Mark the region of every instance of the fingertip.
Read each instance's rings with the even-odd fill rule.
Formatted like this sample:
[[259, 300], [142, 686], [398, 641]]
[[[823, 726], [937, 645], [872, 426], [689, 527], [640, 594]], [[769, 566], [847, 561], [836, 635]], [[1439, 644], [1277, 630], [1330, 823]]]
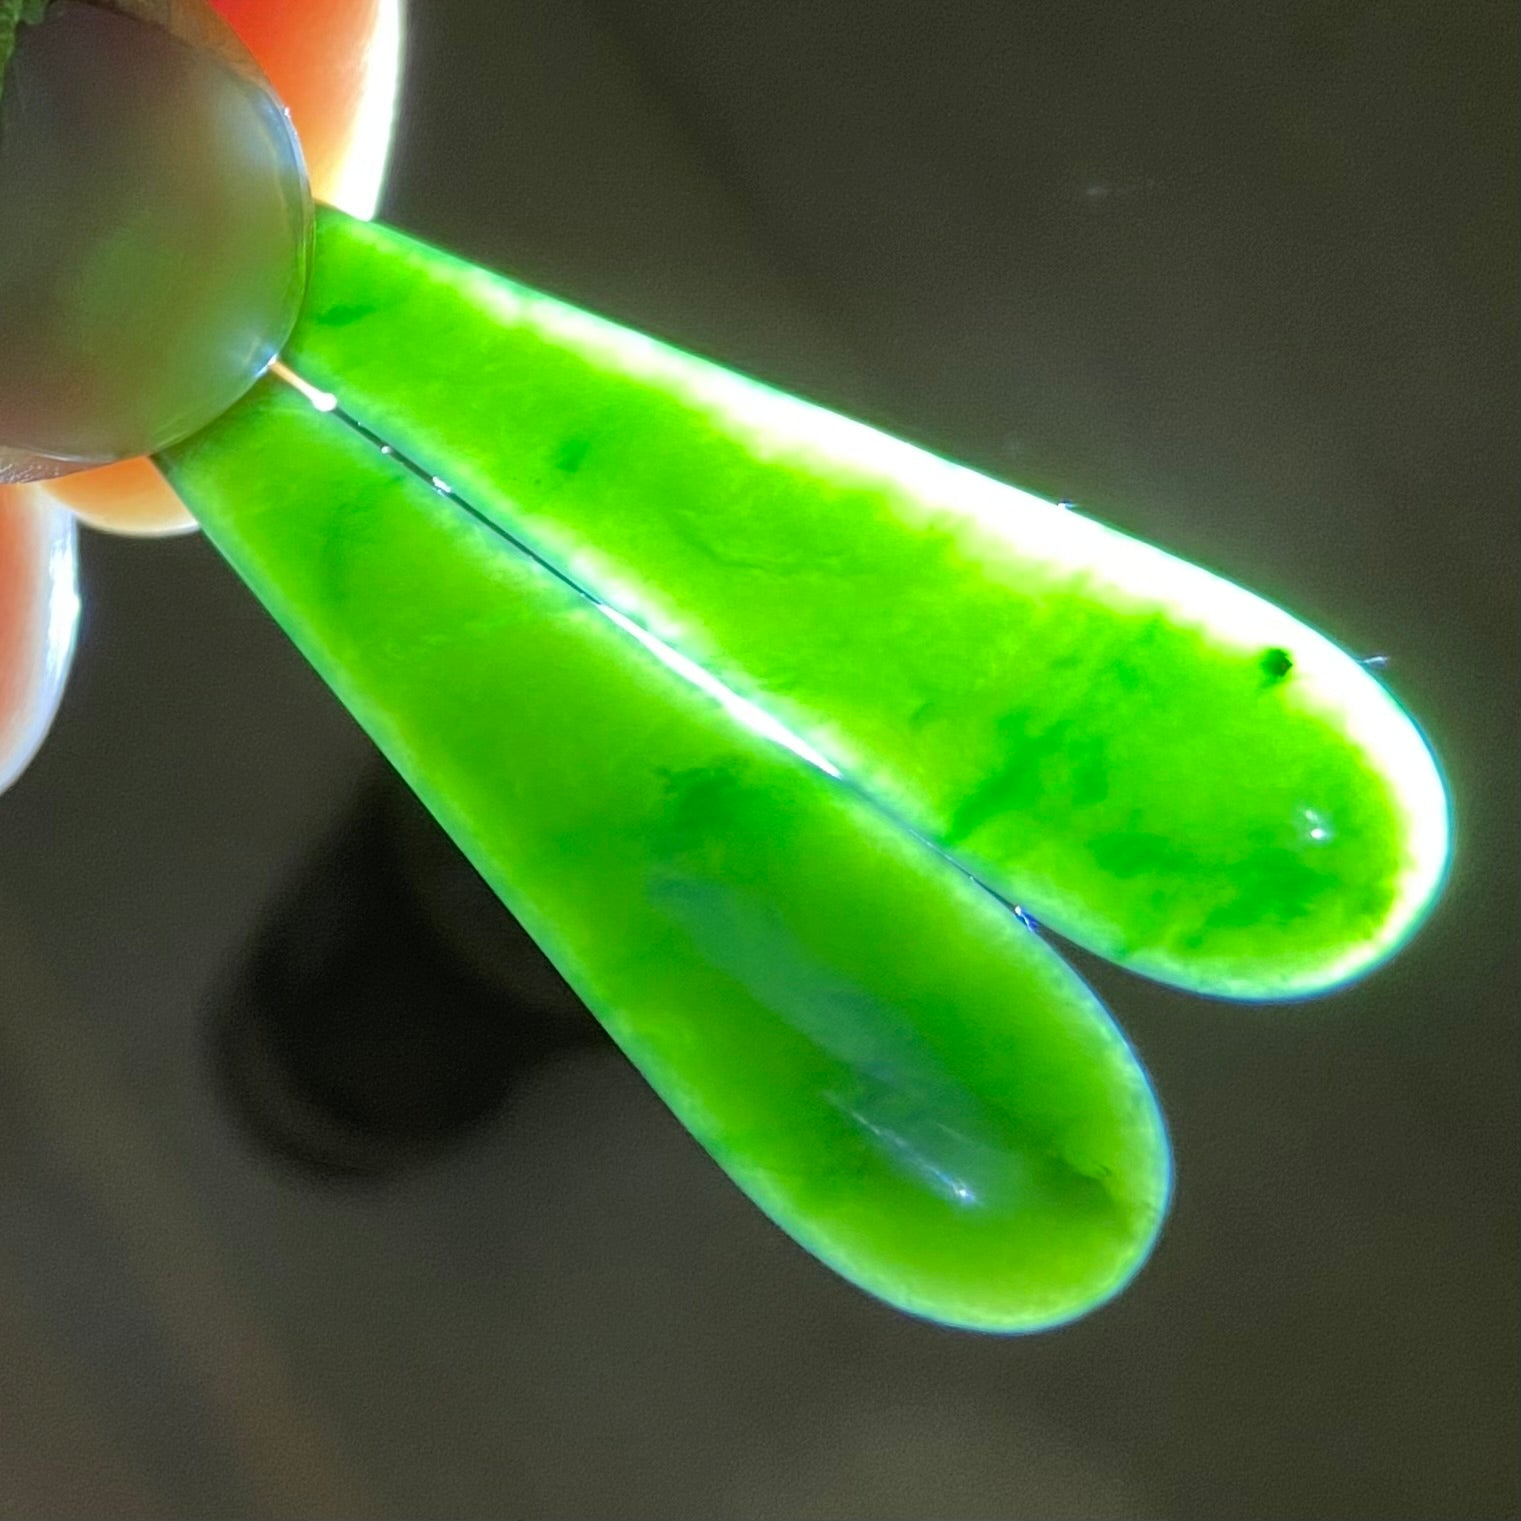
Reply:
[[60, 478], [37, 488], [55, 504], [68, 510], [92, 528], [121, 535], [152, 538], [177, 536], [194, 530], [196, 522], [152, 463], [146, 459], [136, 459], [99, 469]]
[[272, 0], [214, 0], [217, 9], [232, 25], [287, 106], [302, 142], [316, 197], [360, 218], [372, 218], [377, 208], [394, 130], [404, 29], [403, 0], [324, 0], [300, 5]]
[[77, 578], [75, 522], [71, 514], [51, 502], [39, 486], [0, 488], [0, 794], [22, 773], [48, 733], [58, 709], [72, 659], [80, 609]]

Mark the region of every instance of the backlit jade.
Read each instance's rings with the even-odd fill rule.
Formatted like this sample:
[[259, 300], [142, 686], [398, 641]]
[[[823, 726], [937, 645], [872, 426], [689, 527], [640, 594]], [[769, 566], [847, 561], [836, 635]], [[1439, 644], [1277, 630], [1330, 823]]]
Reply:
[[1315, 631], [1240, 587], [1090, 520], [390, 232], [325, 214], [309, 301], [287, 354], [297, 371], [587, 588], [795, 730], [875, 798], [1006, 896], [1079, 943], [1147, 974], [1205, 991], [1252, 998], [1306, 994], [1363, 972], [1404, 940], [1434, 895], [1449, 848], [1445, 790], [1421, 735], [1371, 673]]
[[762, 1208], [809, 1249], [858, 1284], [913, 1313], [984, 1330], [1030, 1330], [1068, 1319], [1117, 1292], [1145, 1257], [1165, 1211], [1171, 1170], [1162, 1122], [1143, 1069], [1093, 995], [1042, 940], [956, 866], [889, 820], [851, 786], [735, 716], [735, 706], [687, 677], [603, 610], [333, 416], [270, 379], [224, 419], [165, 460], [171, 477], [216, 543], [696, 1137]]

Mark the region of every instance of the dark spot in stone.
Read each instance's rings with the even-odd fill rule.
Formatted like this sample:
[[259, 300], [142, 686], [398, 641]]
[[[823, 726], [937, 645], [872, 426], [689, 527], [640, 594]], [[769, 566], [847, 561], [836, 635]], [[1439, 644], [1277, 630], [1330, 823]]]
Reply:
[[565, 474], [573, 474], [579, 469], [588, 454], [591, 442], [589, 438], [573, 436], [560, 445], [553, 458], [554, 467]]
[[324, 309], [318, 321], [324, 326], [331, 327], [346, 327], [371, 315], [375, 308], [363, 303], [339, 303]]
[[1268, 683], [1278, 683], [1288, 676], [1293, 666], [1293, 661], [1288, 651], [1279, 647], [1273, 647], [1264, 651], [1259, 660], [1259, 666]]

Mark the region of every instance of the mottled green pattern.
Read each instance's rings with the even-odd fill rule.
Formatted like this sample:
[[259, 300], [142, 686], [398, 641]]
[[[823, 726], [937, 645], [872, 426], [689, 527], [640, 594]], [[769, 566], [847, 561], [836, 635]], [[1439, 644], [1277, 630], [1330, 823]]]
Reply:
[[586, 599], [296, 392], [269, 383], [163, 463], [212, 538], [692, 1131], [758, 1204], [827, 1263], [906, 1311], [994, 1331], [1032, 1329], [1076, 1315], [1115, 1292], [1144, 1259], [1164, 1213], [1170, 1172], [1164, 1132], [1144, 1073], [1100, 1005], [1050, 949], [953, 865], [886, 820], [851, 788], [741, 725], [710, 695], [682, 679]]
[[321, 225], [314, 289], [288, 355], [296, 369], [587, 586], [796, 729], [871, 793], [1005, 894], [1080, 943], [1157, 977], [1215, 992], [1260, 997], [1307, 992], [1363, 970], [1405, 937], [1435, 891], [1447, 847], [1443, 789], [1418, 734], [1367, 673], [1318, 635], [1235, 587], [1103, 527], [401, 238], [329, 213]]

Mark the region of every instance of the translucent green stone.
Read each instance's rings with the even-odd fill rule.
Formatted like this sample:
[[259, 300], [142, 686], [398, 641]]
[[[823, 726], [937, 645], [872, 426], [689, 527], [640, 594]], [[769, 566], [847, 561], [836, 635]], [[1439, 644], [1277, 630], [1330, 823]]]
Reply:
[[1116, 1291], [1145, 1257], [1165, 1210], [1171, 1170], [1160, 1115], [1137, 1059], [1083, 984], [999, 900], [1017, 901], [1075, 940], [1153, 976], [1237, 997], [1304, 994], [1369, 968], [1408, 936], [1440, 885], [1450, 843], [1446, 791], [1420, 732], [1369, 671], [1318, 633], [1244, 590], [1123, 534], [382, 229], [323, 214], [309, 300], [285, 353], [306, 391], [268, 383], [162, 461], [208, 532], [691, 1130], [758, 1204], [824, 1261], [905, 1310], [979, 1329], [1033, 1329], [1074, 1316]]
[[[460, 504], [291, 389], [267, 380], [222, 420], [162, 460], [212, 538], [693, 1133], [745, 1191], [802, 1244], [861, 1286], [914, 1313], [981, 1330], [1031, 1330], [1077, 1315], [1117, 1291], [1146, 1256], [1165, 1209], [1171, 1172], [1163, 1126], [1144, 1072], [1101, 1006], [1047, 945], [971, 879], [720, 687], [514, 547]], [[419, 405], [448, 408], [462, 379], [451, 390], [422, 388]], [[391, 376], [404, 382], [408, 362], [392, 351]], [[498, 389], [497, 407], [510, 417], [516, 399]]]
[[1002, 893], [1080, 944], [1153, 976], [1210, 992], [1249, 997], [1303, 995], [1364, 971], [1406, 939], [1434, 895], [1448, 857], [1445, 789], [1420, 733], [1371, 674], [1317, 632], [1239, 587], [1083, 517], [379, 228], [323, 214], [312, 294], [287, 354], [295, 368], [575, 579], [795, 730], [871, 795]]

